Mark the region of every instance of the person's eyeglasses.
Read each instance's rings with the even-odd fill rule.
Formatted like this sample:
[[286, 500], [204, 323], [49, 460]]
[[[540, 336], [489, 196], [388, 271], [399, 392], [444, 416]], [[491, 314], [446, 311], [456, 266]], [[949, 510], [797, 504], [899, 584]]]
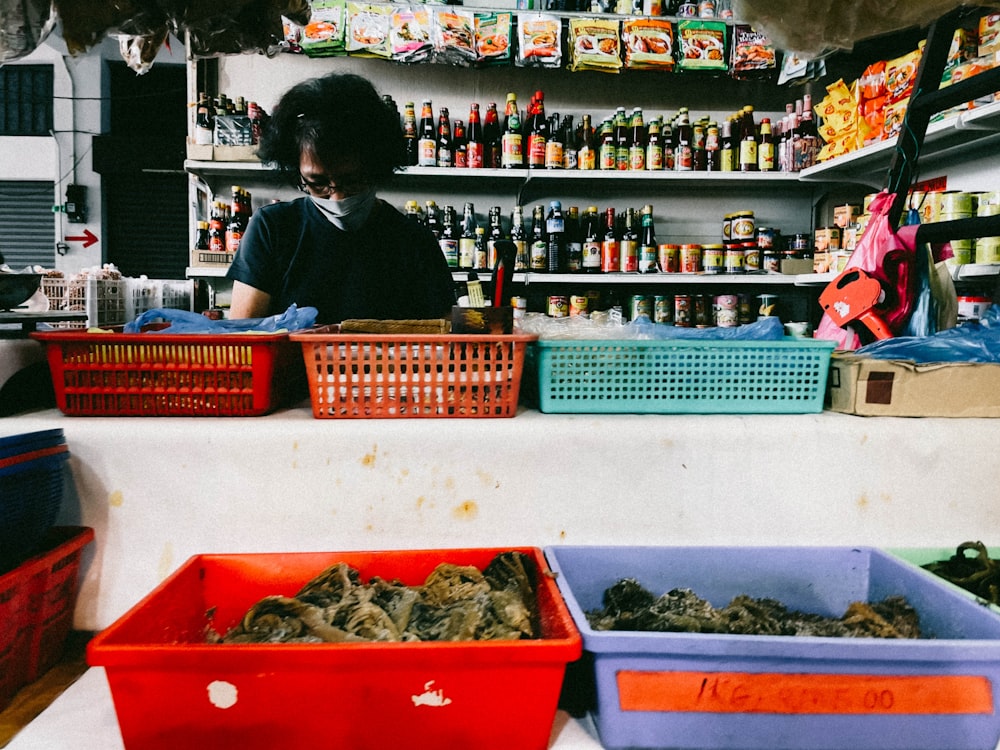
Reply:
[[298, 184], [298, 189], [313, 196], [325, 198], [336, 192], [348, 195], [353, 195], [363, 192], [368, 186], [367, 180], [359, 174], [327, 178], [320, 180], [307, 179], [300, 174]]

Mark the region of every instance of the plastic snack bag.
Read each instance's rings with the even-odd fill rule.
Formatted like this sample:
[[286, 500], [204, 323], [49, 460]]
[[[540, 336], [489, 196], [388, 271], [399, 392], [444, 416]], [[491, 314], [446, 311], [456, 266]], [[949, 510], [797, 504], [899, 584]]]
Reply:
[[312, 0], [312, 15], [309, 22], [301, 30], [299, 45], [304, 53], [311, 57], [331, 56], [346, 54], [344, 35], [346, 9], [344, 0]]
[[518, 27], [518, 53], [515, 64], [520, 67], [541, 67], [558, 68], [562, 65], [561, 43], [562, 29], [559, 17], [537, 13], [529, 14], [522, 13], [517, 15]]
[[432, 24], [430, 10], [422, 5], [395, 7], [392, 13], [390, 25], [390, 50], [392, 61], [406, 63], [422, 62], [430, 58], [433, 50], [431, 35]]
[[347, 16], [346, 48], [349, 54], [356, 56], [373, 57], [388, 59], [391, 57], [389, 46], [389, 33], [391, 6], [348, 2], [346, 6]]
[[622, 39], [625, 52], [625, 67], [629, 69], [652, 69], [666, 71], [671, 71], [675, 68], [674, 51], [674, 34], [672, 22], [667, 19], [643, 17], [625, 19], [622, 24]]
[[476, 51], [477, 57], [476, 61], [478, 65], [486, 65], [509, 64], [512, 58], [512, 39], [513, 17], [511, 13], [503, 12], [476, 12], [475, 17]]
[[726, 54], [726, 24], [722, 22], [698, 21], [688, 21], [678, 21], [678, 35], [680, 42], [680, 55], [678, 59], [678, 67], [683, 70], [728, 70]]
[[458, 66], [470, 66], [476, 61], [477, 55], [475, 47], [475, 12], [456, 9], [452, 6], [435, 8], [433, 16], [434, 61]]
[[608, 72], [619, 72], [622, 67], [619, 22], [614, 19], [588, 18], [571, 18], [569, 22], [569, 66], [570, 71], [589, 70], [598, 70]]

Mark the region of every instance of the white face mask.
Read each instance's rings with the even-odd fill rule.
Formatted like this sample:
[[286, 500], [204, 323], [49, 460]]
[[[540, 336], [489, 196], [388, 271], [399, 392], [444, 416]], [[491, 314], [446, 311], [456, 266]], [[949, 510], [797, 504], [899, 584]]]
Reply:
[[373, 187], [363, 192], [340, 200], [310, 196], [311, 199], [325, 217], [335, 226], [344, 231], [356, 231], [361, 228], [369, 216], [375, 203], [376, 196]]

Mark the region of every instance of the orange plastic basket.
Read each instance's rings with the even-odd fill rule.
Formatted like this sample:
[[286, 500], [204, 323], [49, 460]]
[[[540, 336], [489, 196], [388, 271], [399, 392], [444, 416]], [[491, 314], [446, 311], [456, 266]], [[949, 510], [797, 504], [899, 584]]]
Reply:
[[295, 394], [296, 374], [301, 385], [301, 363], [297, 349], [287, 333], [180, 334], [67, 331], [32, 332], [31, 336], [45, 343], [58, 409], [70, 416], [258, 416], [274, 410]]
[[290, 338], [301, 343], [315, 418], [468, 417], [511, 417], [516, 414], [522, 373], [527, 344], [537, 337], [530, 335], [371, 334], [339, 334], [334, 327], [290, 334]]

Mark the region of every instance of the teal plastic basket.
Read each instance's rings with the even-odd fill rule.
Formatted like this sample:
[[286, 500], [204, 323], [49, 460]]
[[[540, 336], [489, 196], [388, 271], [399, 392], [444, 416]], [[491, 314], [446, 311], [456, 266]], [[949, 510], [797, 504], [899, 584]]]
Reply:
[[811, 413], [822, 412], [833, 341], [787, 338], [779, 341], [711, 340], [538, 340], [534, 346], [539, 410], [549, 413]]

